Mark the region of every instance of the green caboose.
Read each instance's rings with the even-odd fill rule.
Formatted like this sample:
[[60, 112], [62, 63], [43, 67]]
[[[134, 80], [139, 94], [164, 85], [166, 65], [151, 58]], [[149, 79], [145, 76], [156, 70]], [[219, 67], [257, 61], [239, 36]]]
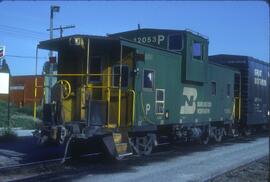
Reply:
[[37, 48], [58, 51], [58, 71], [56, 75], [45, 75], [57, 77], [58, 82], [49, 89], [51, 93], [50, 101], [45, 102], [44, 109], [43, 124], [38, 133], [40, 141], [55, 141], [59, 143], [81, 140], [101, 139], [111, 154], [117, 157], [126, 156], [134, 152], [147, 155], [151, 152], [153, 146], [159, 144], [161, 138], [167, 138], [168, 141], [185, 139], [183, 140], [197, 139], [205, 143], [211, 138], [220, 141], [234, 126], [240, 117], [239, 112], [239, 73], [233, 69], [208, 63], [208, 39], [189, 31], [142, 29], [111, 35], [107, 37], [99, 36], [76, 35], [40, 42]]

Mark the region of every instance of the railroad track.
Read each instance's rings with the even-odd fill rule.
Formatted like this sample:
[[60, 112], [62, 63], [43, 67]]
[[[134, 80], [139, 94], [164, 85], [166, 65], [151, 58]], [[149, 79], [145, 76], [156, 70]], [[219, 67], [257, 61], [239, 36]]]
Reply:
[[[0, 167], [0, 174], [1, 172], [1, 171], [6, 170], [14, 169], [24, 167], [36, 165], [51, 163], [57, 162], [58, 163], [62, 163], [63, 158], [58, 158], [54, 159], [51, 159], [39, 161], [26, 163], [22, 164], [13, 165], [4, 167]], [[86, 154], [79, 157], [83, 158], [93, 156], [101, 155], [103, 153], [93, 153], [91, 154]], [[71, 160], [72, 156], [71, 158], [70, 156], [65, 158], [66, 161]]]
[[[59, 170], [64, 170], [65, 165], [63, 165], [61, 161], [64, 159], [62, 158], [54, 158], [56, 159], [51, 159], [39, 161], [31, 162], [3, 167], [0, 167], [0, 181], [8, 181], [25, 180], [30, 179], [39, 175], [41, 175], [53, 173], [58, 171]], [[98, 156], [102, 154], [103, 153], [92, 153], [90, 154], [86, 154], [81, 156], [80, 158], [82, 159], [84, 158]], [[71, 161], [71, 157], [66, 157], [65, 162], [68, 163]]]
[[[87, 160], [83, 159], [96, 156], [99, 156], [103, 153], [94, 153], [90, 154], [83, 155], [79, 160], [71, 160], [71, 156], [66, 158], [67, 165], [61, 165], [62, 158], [51, 159], [23, 164], [9, 166], [0, 168], [0, 181], [7, 181], [11, 179], [13, 180], [14, 175], [14, 180], [21, 179], [30, 179], [35, 178], [39, 175], [54, 177], [54, 178], [63, 173], [63, 171], [69, 170], [70, 167], [79, 168], [83, 166], [87, 169], [87, 166], [92, 166], [91, 163], [87, 163]], [[150, 161], [153, 159], [158, 159], [166, 156], [170, 156], [171, 153], [175, 153], [175, 157], [179, 152], [181, 155], [185, 155], [189, 153], [194, 151], [198, 152], [208, 147], [203, 145], [195, 145], [191, 143], [185, 144], [184, 143], [177, 145], [170, 145], [167, 143], [162, 146], [158, 149], [154, 151], [153, 155], [143, 157], [133, 156], [126, 159], [133, 161], [128, 163], [134, 164], [139, 163], [145, 160]], [[227, 138], [221, 143], [210, 143], [209, 146], [213, 146], [226, 145], [226, 143], [233, 143], [242, 140], [248, 140], [253, 139], [257, 137], [263, 136], [265, 135], [252, 135], [248, 137]], [[24, 173], [31, 173], [27, 176], [23, 176]], [[99, 161], [97, 165], [102, 165]], [[73, 166], [74, 162], [78, 163]], [[104, 164], [108, 166], [108, 163]]]

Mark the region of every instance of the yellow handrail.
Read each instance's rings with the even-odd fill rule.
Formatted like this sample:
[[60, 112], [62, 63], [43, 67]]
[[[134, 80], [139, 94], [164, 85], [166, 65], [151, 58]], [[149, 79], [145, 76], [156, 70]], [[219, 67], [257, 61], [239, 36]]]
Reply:
[[132, 93], [133, 97], [133, 99], [132, 104], [133, 102], [132, 111], [132, 126], [134, 126], [135, 116], [135, 101], [136, 95], [134, 94], [136, 94], [134, 90], [130, 89], [127, 91], [130, 91]]
[[36, 112], [37, 105], [36, 101], [37, 93], [37, 87], [36, 89], [37, 85], [37, 74], [38, 60], [38, 47], [36, 48], [36, 52], [35, 67], [35, 75], [34, 88], [35, 86], [34, 91], [34, 106], [33, 110], [34, 110], [33, 112], [34, 122], [36, 122], [36, 116], [37, 110]]
[[118, 127], [120, 127], [121, 123], [121, 94], [122, 78], [122, 58], [123, 48], [121, 44], [120, 53], [120, 73], [119, 80], [118, 95], [118, 123], [117, 121]]
[[120, 75], [118, 74], [46, 74], [43, 76], [57, 76], [55, 77], [60, 76], [109, 76]]
[[[114, 89], [118, 89], [118, 87], [112, 86], [114, 87], [108, 86], [101, 86], [91, 85], [87, 85], [89, 86], [85, 86], [85, 88], [91, 88], [98, 89], [107, 88]], [[47, 86], [37, 86], [34, 88], [45, 88], [49, 86]]]
[[36, 123], [36, 112], [37, 114], [36, 109], [37, 105], [36, 101], [37, 95], [37, 77], [35, 77], [35, 81], [34, 82], [35, 86], [34, 91], [34, 111], [33, 116], [34, 114], [33, 118], [34, 116], [34, 120]]
[[118, 89], [118, 87], [102, 86], [91, 85], [87, 86], [84, 87], [88, 88], [97, 88], [95, 89], [100, 88], [107, 88]]
[[110, 118], [109, 115], [110, 117], [110, 89], [108, 86], [107, 91], [108, 89], [107, 100], [108, 104], [107, 115], [107, 123], [109, 127], [110, 123], [109, 125]]

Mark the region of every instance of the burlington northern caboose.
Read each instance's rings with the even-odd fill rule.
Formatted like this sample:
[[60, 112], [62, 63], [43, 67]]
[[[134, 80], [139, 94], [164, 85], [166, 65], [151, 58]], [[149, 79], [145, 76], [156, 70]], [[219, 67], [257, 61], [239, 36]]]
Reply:
[[[52, 141], [59, 143], [67, 142], [67, 146], [71, 143], [94, 140], [102, 143], [110, 154], [118, 158], [134, 153], [146, 155], [151, 153], [153, 146], [157, 145], [165, 138], [171, 141], [195, 139], [207, 143], [210, 137], [220, 142], [224, 135], [229, 134], [240, 119], [240, 73], [232, 68], [208, 62], [208, 39], [201, 35], [187, 30], [142, 29], [106, 36], [74, 35], [40, 42], [37, 49], [43, 49], [57, 51], [58, 55], [57, 68], [57, 74], [47, 74], [46, 77], [57, 77], [57, 83], [50, 88], [51, 95], [44, 105], [43, 122], [36, 134], [41, 142]], [[97, 146], [87, 143], [89, 147], [95, 148]]]

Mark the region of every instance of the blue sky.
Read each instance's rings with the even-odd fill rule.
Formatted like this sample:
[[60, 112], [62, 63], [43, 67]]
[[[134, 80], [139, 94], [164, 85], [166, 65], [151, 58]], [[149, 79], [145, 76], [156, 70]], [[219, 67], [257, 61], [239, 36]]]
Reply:
[[[61, 1], [31, 2], [5, 1], [0, 3], [0, 15], [1, 19], [0, 24], [0, 45], [6, 45], [7, 61], [11, 70], [12, 75], [18, 75], [35, 74], [35, 69], [34, 64], [35, 48], [39, 41], [48, 39], [50, 33], [46, 30], [49, 26], [49, 13], [51, 5], [60, 5], [60, 12], [55, 14], [54, 23], [56, 27], [63, 25], [75, 25], [76, 29], [71, 29], [64, 31], [64, 35], [69, 35], [78, 33], [83, 34], [105, 35], [107, 33], [112, 33], [136, 29], [139, 22], [142, 28], [191, 29], [201, 33], [209, 37], [209, 55], [218, 54], [236, 54], [252, 56], [265, 61], [269, 61], [269, 12], [267, 4], [261, 1], [233, 2], [223, 1], [209, 2], [211, 1], [200, 2], [196, 1], [192, 2], [181, 1], [183, 2], [124, 2], [95, 2], [91, 1], [75, 2]], [[40, 55], [41, 59], [39, 60], [38, 73], [41, 73], [42, 66], [49, 54], [44, 50]], [[31, 56], [24, 58], [17, 58], [11, 56]], [[59, 32], [55, 32], [53, 37], [59, 37]]]

